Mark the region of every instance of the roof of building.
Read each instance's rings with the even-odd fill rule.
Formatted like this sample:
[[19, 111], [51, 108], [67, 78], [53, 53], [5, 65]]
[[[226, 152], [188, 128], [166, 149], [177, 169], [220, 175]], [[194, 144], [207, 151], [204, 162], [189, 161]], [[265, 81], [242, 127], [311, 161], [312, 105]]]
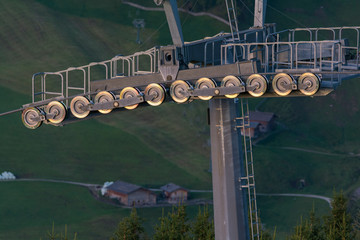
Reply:
[[160, 188], [161, 190], [171, 193], [181, 189], [182, 190], [188, 191], [186, 189], [173, 183], [169, 183], [165, 185]]
[[250, 128], [256, 128], [261, 124], [259, 122], [250, 122]]
[[249, 115], [250, 119], [250, 121], [263, 121], [267, 122], [271, 121], [272, 118], [276, 116], [274, 115], [276, 114], [269, 112], [250, 111]]
[[106, 188], [109, 190], [110, 190], [126, 194], [129, 194], [136, 191], [140, 189], [145, 189], [140, 186], [129, 183], [124, 182], [120, 181], [115, 181], [115, 182]]

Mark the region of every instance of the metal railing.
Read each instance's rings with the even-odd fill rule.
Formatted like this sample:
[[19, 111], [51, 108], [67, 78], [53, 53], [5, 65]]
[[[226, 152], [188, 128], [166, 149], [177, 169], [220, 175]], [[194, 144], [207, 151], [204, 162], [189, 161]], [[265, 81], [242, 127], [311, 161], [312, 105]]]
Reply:
[[[268, 34], [272, 33], [276, 29], [275, 24], [267, 24], [264, 28], [258, 29], [251, 29], [243, 31], [236, 32], [236, 33], [232, 32], [232, 34], [225, 34], [211, 38], [207, 39], [206, 43], [204, 45], [203, 49], [204, 55], [203, 66], [205, 67], [209, 65], [215, 65], [222, 64], [220, 56], [221, 56], [221, 49], [220, 45], [230, 43], [230, 44], [235, 43], [246, 43], [263, 42]], [[241, 53], [234, 52], [235, 59], [236, 61], [237, 56], [241, 56]], [[234, 35], [236, 35], [236, 41], [234, 41]]]
[[[67, 69], [55, 72], [43, 72], [37, 73], [32, 76], [32, 102], [42, 101], [54, 97], [54, 96], [68, 98], [71, 91], [76, 91], [80, 94], [85, 94], [90, 93], [90, 82], [94, 80], [99, 80], [119, 77], [123, 77], [147, 74], [158, 72], [159, 49], [156, 47], [146, 51], [140, 52], [127, 56], [118, 55], [109, 60], [98, 62], [93, 62], [83, 66], [75, 67], [71, 67]], [[81, 77], [71, 77], [70, 75], [78, 71], [82, 72]], [[55, 82], [60, 82], [59, 86], [55, 87], [58, 90], [53, 90]], [[56, 80], [47, 78], [50, 76], [56, 76], [60, 78]], [[96, 69], [96, 67], [101, 67], [103, 70]]]
[[[352, 69], [359, 69], [360, 65], [359, 64], [360, 58], [359, 54], [360, 46], [360, 26], [345, 26], [341, 27], [332, 27], [310, 28], [301, 28], [289, 29], [268, 34], [266, 37], [265, 42], [275, 42], [279, 41], [288, 42], [294, 42], [298, 40], [299, 34], [306, 32], [308, 35], [307, 39], [304, 35], [302, 41], [336, 40], [341, 41], [343, 45], [342, 47], [343, 51], [348, 53], [352, 52], [354, 58], [347, 64], [346, 59], [343, 59], [343, 64], [345, 68]], [[344, 42], [348, 39], [348, 43]]]
[[241, 61], [260, 60], [263, 72], [274, 72], [278, 69], [297, 69], [308, 68], [333, 71], [341, 69], [343, 62], [345, 47], [337, 40], [330, 40], [326, 41], [310, 41], [288, 42], [276, 42], [254, 43], [241, 43], [227, 44], [222, 46], [221, 56], [222, 60], [222, 65], [236, 61], [234, 52], [242, 53], [242, 55], [236, 57]]

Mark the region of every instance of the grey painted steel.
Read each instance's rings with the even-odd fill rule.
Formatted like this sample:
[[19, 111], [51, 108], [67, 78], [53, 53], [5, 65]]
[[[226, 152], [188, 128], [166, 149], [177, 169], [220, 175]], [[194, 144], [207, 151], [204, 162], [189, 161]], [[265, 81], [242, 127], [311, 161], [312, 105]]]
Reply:
[[[205, 68], [199, 68], [182, 70], [177, 74], [177, 79], [182, 80], [196, 80], [203, 77], [214, 78], [220, 78], [224, 77], [228, 75], [238, 75], [236, 76], [247, 74], [250, 72], [254, 72], [258, 71], [256, 63], [253, 61], [245, 61], [241, 63], [230, 64], [224, 65], [212, 66]], [[91, 82], [91, 87], [92, 91], [100, 91], [114, 89], [119, 89], [130, 86], [133, 87], [145, 86], [151, 83], [164, 83], [162, 75], [158, 73], [154, 73], [156, 74], [135, 76], [124, 78], [114, 78], [105, 80], [95, 81]], [[174, 78], [173, 80], [164, 82], [166, 83], [170, 83], [176, 80]]]
[[179, 16], [178, 11], [176, 0], [165, 0], [163, 4], [166, 16], [170, 31], [173, 42], [174, 45], [179, 46], [183, 46], [184, 44], [182, 29]]
[[248, 215], [246, 210], [246, 204], [243, 192], [240, 188], [240, 184], [238, 180], [241, 176], [241, 150], [240, 131], [236, 130], [236, 120], [238, 108], [233, 99], [214, 99], [209, 102], [210, 114], [211, 153], [212, 163], [213, 197], [214, 205], [215, 240], [245, 240], [249, 239]]
[[257, 28], [263, 28], [264, 26], [265, 21], [266, 11], [267, 0], [257, 0], [255, 1], [254, 18], [254, 27]]
[[[240, 99], [241, 114], [236, 120], [238, 123], [237, 127], [243, 133], [242, 140], [242, 148], [243, 152], [242, 157], [242, 167], [241, 171], [242, 176], [239, 180], [244, 195], [247, 199], [247, 206], [246, 204], [249, 220], [249, 226], [250, 235], [252, 240], [260, 240], [259, 222], [256, 195], [256, 191], [255, 176], [253, 155], [252, 146], [250, 124], [250, 117], [249, 104], [247, 99]], [[247, 189], [247, 194], [246, 192], [244, 189]]]
[[230, 28], [232, 37], [231, 41], [233, 42], [237, 42], [240, 41], [240, 37], [239, 32], [237, 19], [236, 8], [233, 0], [225, 0], [227, 11], [229, 23]]

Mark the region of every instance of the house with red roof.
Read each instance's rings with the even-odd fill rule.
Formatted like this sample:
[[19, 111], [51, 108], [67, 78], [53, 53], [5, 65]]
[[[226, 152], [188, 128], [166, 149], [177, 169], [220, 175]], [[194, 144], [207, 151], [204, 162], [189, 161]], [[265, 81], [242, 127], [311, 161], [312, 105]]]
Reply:
[[163, 192], [164, 197], [166, 198], [169, 203], [173, 203], [172, 204], [186, 201], [188, 198], [188, 190], [184, 188], [173, 183], [168, 183], [160, 188]]
[[127, 206], [134, 206], [149, 205], [156, 204], [156, 194], [149, 190], [140, 186], [135, 185], [133, 184], [120, 181], [117, 181], [112, 184], [108, 186], [107, 185], [105, 196], [108, 196], [110, 198], [117, 199], [123, 204]]
[[243, 129], [241, 127], [241, 135], [245, 135], [252, 138], [256, 138], [262, 134], [262, 133], [266, 133], [274, 129], [275, 127], [275, 120], [276, 116], [274, 113], [268, 112], [250, 111], [249, 114], [250, 124], [249, 129], [245, 129], [245, 134]]

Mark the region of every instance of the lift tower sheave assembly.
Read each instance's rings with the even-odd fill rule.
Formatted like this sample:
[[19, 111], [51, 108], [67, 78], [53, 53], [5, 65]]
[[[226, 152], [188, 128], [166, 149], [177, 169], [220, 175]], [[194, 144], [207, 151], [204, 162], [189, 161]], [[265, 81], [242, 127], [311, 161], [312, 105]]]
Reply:
[[[277, 31], [275, 24], [265, 24], [266, 0], [255, 0], [254, 24], [250, 29], [238, 30], [235, 0], [225, 0], [229, 21], [230, 33], [220, 33], [214, 36], [190, 42], [184, 42], [176, 0], [155, 0], [156, 5], [164, 7], [172, 39], [173, 45], [159, 46], [129, 55], [117, 55], [111, 59], [55, 72], [42, 72], [34, 74], [32, 78], [32, 102], [24, 105], [19, 109], [0, 114], [0, 116], [21, 111], [23, 124], [30, 129], [37, 129], [42, 123], [60, 126], [107, 114], [149, 106], [155, 107], [170, 101], [180, 104], [187, 103], [197, 100], [209, 101], [215, 226], [215, 236], [216, 240], [260, 239], [257, 211], [254, 171], [251, 140], [249, 136], [250, 126], [247, 98], [325, 96], [341, 84], [342, 80], [358, 77], [360, 73], [360, 26], [346, 27], [300, 28]], [[95, 77], [94, 68], [103, 68], [103, 77]], [[320, 32], [331, 37], [326, 40], [320, 40]], [[298, 41], [299, 35], [303, 37], [305, 32], [308, 37]], [[351, 35], [351, 43], [344, 37]], [[49, 87], [55, 85], [59, 88]]]

